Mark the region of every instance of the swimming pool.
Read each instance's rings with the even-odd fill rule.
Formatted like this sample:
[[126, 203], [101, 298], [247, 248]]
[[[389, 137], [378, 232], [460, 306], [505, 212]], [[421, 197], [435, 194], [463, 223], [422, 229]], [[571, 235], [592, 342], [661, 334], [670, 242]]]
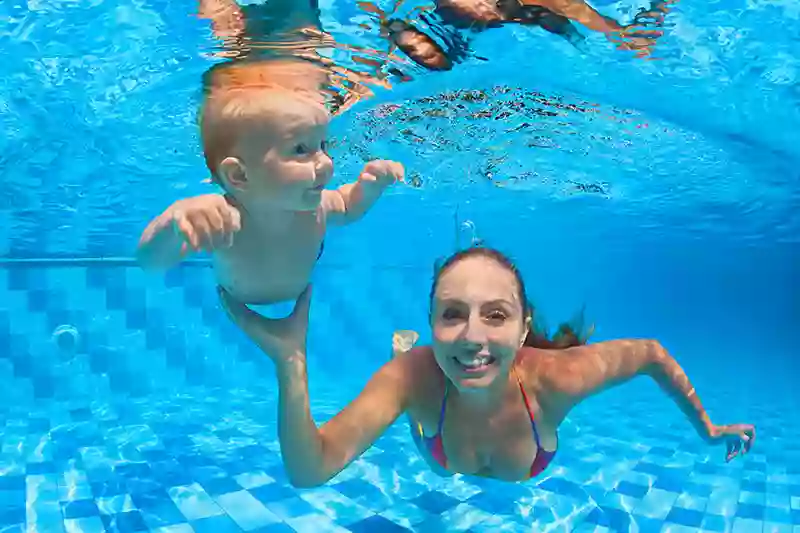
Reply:
[[[364, 154], [399, 158], [421, 185], [396, 189], [359, 225], [332, 233], [316, 276], [308, 363], [313, 412], [318, 422], [337, 412], [388, 356], [393, 329], [425, 329], [429, 285], [434, 260], [477, 237], [518, 259], [533, 299], [553, 325], [586, 302], [588, 316], [597, 322], [597, 339], [645, 335], [660, 339], [687, 370], [714, 421], [753, 421], [759, 430], [758, 445], [748, 457], [725, 465], [722, 449], [705, 447], [673, 404], [645, 379], [605, 393], [576, 410], [560, 432], [560, 455], [542, 477], [528, 483], [512, 484], [461, 477], [438, 479], [418, 457], [404, 423], [400, 421], [364, 456], [320, 489], [290, 488], [277, 455], [274, 370], [220, 311], [207, 262], [191, 261], [163, 276], [144, 274], [129, 257], [145, 220], [176, 198], [206, 190], [194, 123], [197, 81], [209, 62], [198, 54], [208, 42], [203, 24], [186, 16], [190, 3], [14, 2], [0, 4], [0, 34], [6, 61], [0, 94], [3, 185], [0, 228], [0, 531], [354, 531], [672, 531], [799, 532], [800, 528], [800, 367], [792, 333], [797, 329], [800, 190], [798, 175], [797, 41], [768, 33], [779, 16], [787, 25], [797, 17], [791, 5], [681, 5], [664, 40], [662, 61], [636, 61], [597, 46], [586, 56], [534, 31], [516, 29], [478, 36], [474, 46], [491, 60], [438, 75], [426, 75], [361, 103], [334, 123], [338, 179], [350, 179]], [[321, 6], [334, 32], [357, 36], [355, 9], [343, 3]], [[530, 119], [515, 111], [520, 103], [538, 111], [533, 129], [518, 128]], [[630, 4], [597, 5], [624, 14]], [[525, 73], [515, 66], [533, 60], [537, 68]]]

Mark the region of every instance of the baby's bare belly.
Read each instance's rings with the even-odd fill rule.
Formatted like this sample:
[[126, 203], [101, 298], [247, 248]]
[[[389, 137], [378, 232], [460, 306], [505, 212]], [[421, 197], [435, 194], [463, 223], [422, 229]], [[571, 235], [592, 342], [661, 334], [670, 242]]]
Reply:
[[227, 264], [223, 261], [216, 261], [215, 268], [218, 283], [222, 286], [235, 298], [244, 304], [268, 304], [296, 300], [307, 286], [316, 261], [304, 264], [295, 264], [290, 266], [274, 265], [270, 269], [270, 265], [234, 264]]

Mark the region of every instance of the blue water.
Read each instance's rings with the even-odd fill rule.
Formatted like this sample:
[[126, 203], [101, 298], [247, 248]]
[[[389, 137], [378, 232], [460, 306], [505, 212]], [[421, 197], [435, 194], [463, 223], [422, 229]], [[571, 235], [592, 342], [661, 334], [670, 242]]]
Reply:
[[[216, 300], [212, 272], [202, 257], [164, 275], [145, 275], [130, 258], [145, 221], [177, 198], [208, 191], [195, 123], [199, 77], [210, 64], [208, 27], [189, 15], [194, 2], [5, 1], [0, 4], [0, 171], [0, 521], [0, 531], [322, 532], [447, 531], [669, 531], [800, 532], [800, 357], [794, 337], [800, 323], [800, 49], [797, 2], [681, 2], [671, 13], [653, 60], [634, 59], [593, 36], [583, 54], [545, 32], [517, 27], [476, 36], [473, 46], [488, 62], [471, 61], [446, 74], [415, 73], [415, 81], [376, 94], [333, 122], [338, 181], [352, 180], [364, 156], [398, 158], [422, 186], [394, 188], [359, 225], [331, 232], [316, 276], [309, 345], [312, 412], [318, 422], [338, 412], [388, 356], [392, 330], [412, 328], [426, 333], [427, 297], [434, 260], [477, 237], [516, 258], [532, 296], [552, 326], [586, 304], [588, 317], [597, 323], [596, 340], [632, 336], [657, 337], [686, 369], [715, 423], [756, 423], [759, 441], [750, 455], [726, 465], [722, 449], [705, 447], [675, 406], [644, 378], [602, 394], [579, 407], [561, 428], [559, 455], [545, 475], [531, 482], [514, 484], [463, 477], [437, 478], [418, 457], [404, 423], [398, 422], [369, 451], [325, 486], [310, 490], [292, 489], [281, 467], [276, 436], [274, 373], [270, 365], [224, 316]], [[343, 43], [377, 46], [354, 5], [322, 2], [323, 24]], [[541, 107], [540, 95], [597, 110], [589, 115], [562, 109], [519, 130], [530, 118], [514, 112], [495, 119], [513, 101]], [[640, 7], [636, 2], [596, 3], [602, 13], [624, 19]], [[483, 90], [488, 100], [440, 96], [457, 90]]]

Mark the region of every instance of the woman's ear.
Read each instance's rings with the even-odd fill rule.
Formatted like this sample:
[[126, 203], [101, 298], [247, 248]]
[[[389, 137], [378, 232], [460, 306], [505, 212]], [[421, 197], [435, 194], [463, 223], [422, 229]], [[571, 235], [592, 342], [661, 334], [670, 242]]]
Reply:
[[519, 344], [520, 347], [524, 346], [525, 341], [527, 338], [530, 332], [532, 322], [532, 318], [530, 314], [527, 314], [524, 320], [524, 326], [522, 335]]

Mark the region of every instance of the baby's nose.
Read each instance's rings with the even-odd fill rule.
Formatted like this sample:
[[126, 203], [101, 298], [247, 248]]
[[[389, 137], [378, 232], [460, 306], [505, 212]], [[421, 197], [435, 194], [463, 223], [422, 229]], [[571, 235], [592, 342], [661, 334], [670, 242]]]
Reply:
[[316, 175], [317, 179], [325, 179], [327, 182], [332, 177], [333, 171], [333, 164], [332, 160], [328, 155], [324, 153], [320, 153], [317, 158], [315, 167]]

